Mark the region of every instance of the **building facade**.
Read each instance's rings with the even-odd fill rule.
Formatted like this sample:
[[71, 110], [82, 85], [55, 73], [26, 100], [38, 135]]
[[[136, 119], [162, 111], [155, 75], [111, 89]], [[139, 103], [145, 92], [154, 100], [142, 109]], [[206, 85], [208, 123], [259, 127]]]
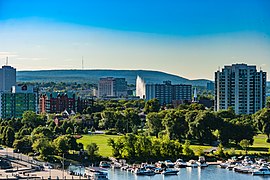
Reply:
[[11, 88], [16, 85], [16, 69], [10, 66], [4, 65], [0, 70], [0, 92], [11, 92]]
[[93, 106], [94, 99], [85, 99], [78, 97], [76, 97], [75, 93], [69, 92], [65, 93], [59, 92], [53, 92], [51, 93], [44, 93], [39, 96], [39, 112], [42, 113], [55, 113], [57, 114], [66, 111], [70, 114], [73, 112], [74, 113], [78, 112], [82, 114], [83, 110], [90, 106]]
[[126, 78], [118, 78], [108, 77], [106, 78], [100, 78], [100, 80], [98, 84], [98, 96], [99, 98], [106, 97], [123, 97], [127, 96], [127, 83], [125, 79]]
[[221, 110], [225, 110], [232, 106], [236, 114], [252, 114], [266, 106], [266, 73], [261, 70], [257, 72], [256, 66], [252, 66], [245, 64], [233, 64], [230, 66], [226, 66], [220, 71], [215, 72], [215, 111]]
[[171, 104], [175, 101], [184, 102], [186, 101], [191, 102], [192, 98], [192, 85], [176, 84], [175, 85], [171, 84], [171, 81], [164, 81], [163, 84], [147, 84], [142, 78], [138, 76], [136, 82], [136, 95], [140, 97], [142, 99], [149, 100], [154, 98], [158, 99], [161, 105]]
[[40, 113], [61, 113], [66, 110], [66, 111], [70, 113], [73, 112], [71, 111], [76, 112], [76, 105], [75, 101], [76, 101], [75, 97], [75, 93], [68, 92], [68, 93], [57, 92], [53, 92], [51, 93], [45, 93], [40, 95], [39, 98], [39, 109]]
[[17, 118], [21, 118], [24, 112], [27, 111], [33, 111], [37, 113], [38, 111], [38, 105], [37, 101], [38, 95], [37, 90], [35, 90], [33, 86], [22, 85], [12, 86], [12, 91], [10, 92], [2, 92], [0, 96], [0, 114], [1, 118], [6, 119], [13, 118], [11, 117]]

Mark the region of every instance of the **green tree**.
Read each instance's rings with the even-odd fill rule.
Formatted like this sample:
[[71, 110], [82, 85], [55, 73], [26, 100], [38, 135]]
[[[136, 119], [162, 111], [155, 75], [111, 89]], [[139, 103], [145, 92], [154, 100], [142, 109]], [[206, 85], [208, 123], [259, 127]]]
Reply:
[[162, 124], [165, 127], [166, 133], [170, 139], [180, 139], [185, 136], [188, 131], [188, 124], [185, 120], [185, 114], [180, 110], [177, 111], [173, 110], [169, 110], [166, 115], [164, 119], [163, 117]]
[[248, 148], [250, 145], [250, 141], [246, 139], [242, 139], [244, 140], [240, 140], [242, 141], [238, 144], [245, 150], [245, 154], [247, 155]]
[[224, 152], [224, 148], [222, 144], [220, 143], [218, 146], [216, 153], [219, 157], [224, 157], [225, 156]]
[[22, 123], [28, 126], [29, 127], [37, 127], [39, 125], [45, 125], [44, 115], [37, 115], [35, 112], [31, 111], [25, 111], [22, 116]]
[[151, 112], [147, 114], [146, 119], [146, 124], [148, 128], [148, 130], [150, 134], [155, 136], [158, 137], [158, 133], [163, 130], [162, 121], [162, 119], [159, 113], [155, 112]]
[[87, 145], [86, 149], [87, 153], [91, 160], [92, 159], [93, 159], [98, 156], [99, 147], [98, 147], [96, 143], [91, 143]]
[[111, 138], [108, 139], [108, 145], [112, 147], [112, 155], [115, 157], [122, 158], [123, 156], [124, 145], [123, 138], [121, 137], [116, 140]]
[[39, 138], [41, 139], [37, 139], [32, 145], [33, 150], [37, 152], [39, 152], [41, 157], [44, 158], [48, 157], [49, 155], [53, 155], [54, 153], [54, 148], [52, 144], [52, 142], [45, 138]]
[[12, 146], [15, 139], [15, 133], [13, 129], [14, 128], [12, 128], [8, 126], [4, 131], [3, 138], [2, 140], [4, 144], [10, 147]]
[[66, 130], [66, 134], [72, 134], [73, 132], [71, 128], [69, 126]]
[[23, 153], [27, 153], [32, 151], [32, 144], [31, 139], [27, 138], [29, 137], [23, 137], [25, 138], [15, 140], [13, 144], [13, 148], [18, 150]]
[[146, 113], [153, 112], [158, 112], [160, 108], [160, 105], [158, 99], [154, 98], [155, 99], [148, 100], [145, 104], [144, 110]]
[[258, 129], [263, 133], [267, 135], [267, 142], [270, 142], [270, 110], [269, 108], [265, 108], [259, 111], [254, 115], [257, 126]]
[[185, 142], [183, 146], [183, 154], [187, 156], [188, 157], [193, 157], [195, 155], [194, 152], [190, 147], [190, 141], [189, 140], [185, 140]]
[[69, 149], [70, 150], [74, 150], [77, 149], [76, 141], [76, 139], [74, 143], [74, 139], [76, 138], [73, 139], [72, 140], [70, 135], [63, 135], [61, 136], [60, 136], [55, 139], [54, 138], [53, 144], [55, 148], [59, 155], [60, 154], [68, 154]]

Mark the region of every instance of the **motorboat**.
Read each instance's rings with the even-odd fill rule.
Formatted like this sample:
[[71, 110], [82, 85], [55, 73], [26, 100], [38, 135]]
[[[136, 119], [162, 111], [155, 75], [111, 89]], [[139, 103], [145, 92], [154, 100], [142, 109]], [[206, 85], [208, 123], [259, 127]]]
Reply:
[[177, 159], [175, 163], [175, 167], [178, 168], [184, 168], [188, 165], [187, 164], [184, 160], [183, 162], [183, 159]]
[[252, 175], [270, 175], [270, 171], [269, 168], [265, 167], [261, 167], [257, 170], [254, 170], [252, 173]]
[[204, 156], [200, 156], [197, 162], [195, 163], [197, 163], [199, 167], [207, 167], [208, 165], [206, 162], [205, 157]]
[[165, 165], [169, 168], [174, 168], [175, 164], [171, 161], [169, 160], [165, 160]]
[[179, 171], [179, 170], [167, 168], [168, 169], [164, 169], [161, 173], [161, 174], [166, 176], [167, 175], [177, 175]]
[[108, 173], [104, 171], [104, 169], [96, 167], [87, 167], [86, 166], [85, 171], [86, 176], [92, 180], [108, 180]]
[[163, 172], [163, 168], [155, 168], [154, 171], [156, 174], [161, 174]]
[[134, 172], [134, 174], [139, 175], [152, 176], [156, 174], [153, 170], [142, 168], [136, 168]]
[[105, 161], [101, 161], [99, 166], [102, 168], [110, 168], [111, 166], [111, 164], [109, 162]]
[[187, 162], [187, 167], [197, 168], [198, 166], [198, 165], [195, 160], [191, 160]]
[[154, 165], [145, 163], [142, 163], [141, 166], [142, 167], [146, 169], [155, 169], [156, 167]]
[[112, 168], [115, 169], [120, 169], [122, 166], [122, 164], [118, 162], [113, 162], [111, 165]]

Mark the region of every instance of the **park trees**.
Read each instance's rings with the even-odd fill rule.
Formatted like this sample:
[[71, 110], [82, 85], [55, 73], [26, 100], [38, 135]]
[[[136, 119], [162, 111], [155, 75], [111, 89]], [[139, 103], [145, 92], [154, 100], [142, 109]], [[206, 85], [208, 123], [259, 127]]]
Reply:
[[189, 130], [190, 135], [194, 138], [198, 140], [201, 144], [206, 143], [211, 144], [211, 143], [215, 138], [212, 132], [219, 128], [222, 124], [222, 120], [216, 117], [214, 113], [209, 111], [199, 111], [194, 121], [189, 124], [190, 129]]
[[166, 133], [169, 138], [172, 139], [180, 139], [184, 137], [188, 131], [188, 124], [185, 119], [185, 115], [183, 111], [179, 110], [168, 110], [165, 117], [163, 118], [162, 123], [162, 124], [165, 128]]
[[50, 155], [54, 154], [54, 148], [52, 143], [49, 139], [45, 138], [40, 138], [36, 140], [32, 145], [33, 150], [37, 152], [39, 152], [41, 157], [44, 158], [48, 157]]
[[86, 148], [87, 153], [90, 158], [90, 160], [94, 160], [97, 156], [98, 158], [99, 153], [98, 155], [99, 148], [96, 143], [91, 143], [87, 145]]
[[158, 99], [154, 98], [155, 99], [148, 100], [145, 104], [144, 110], [146, 113], [153, 112], [158, 112], [160, 108], [160, 105]]
[[263, 133], [267, 135], [267, 142], [270, 142], [270, 108], [265, 108], [261, 110], [254, 114], [254, 116], [258, 130], [259, 130]]
[[154, 136], [158, 137], [158, 133], [163, 130], [162, 122], [162, 118], [160, 114], [160, 113], [155, 112], [151, 112], [147, 114], [146, 119], [146, 124], [148, 128], [148, 133], [149, 131], [150, 135], [154, 135]]

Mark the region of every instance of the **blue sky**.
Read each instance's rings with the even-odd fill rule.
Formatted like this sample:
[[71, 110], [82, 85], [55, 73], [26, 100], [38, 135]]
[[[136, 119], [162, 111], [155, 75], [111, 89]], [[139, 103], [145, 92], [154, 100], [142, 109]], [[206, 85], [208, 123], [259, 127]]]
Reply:
[[49, 0], [29, 0], [25, 1], [17, 0], [0, 0], [0, 48], [0, 62], [4, 63], [5, 56], [9, 56], [11, 66], [16, 66], [18, 70], [31, 69], [76, 69], [81, 68], [81, 59], [83, 55], [85, 62], [85, 68], [92, 69], [98, 68], [121, 69], [151, 69], [164, 71], [189, 78], [204, 78], [213, 79], [213, 72], [221, 65], [234, 63], [242, 63], [255, 64], [262, 67], [267, 72], [270, 68], [270, 0], [241, 0], [237, 1], [229, 0], [207, 0], [201, 1], [197, 0], [159, 1], [147, 1], [143, 0], [131, 1], [122, 0], [112, 1], [67, 0], [63, 1]]

